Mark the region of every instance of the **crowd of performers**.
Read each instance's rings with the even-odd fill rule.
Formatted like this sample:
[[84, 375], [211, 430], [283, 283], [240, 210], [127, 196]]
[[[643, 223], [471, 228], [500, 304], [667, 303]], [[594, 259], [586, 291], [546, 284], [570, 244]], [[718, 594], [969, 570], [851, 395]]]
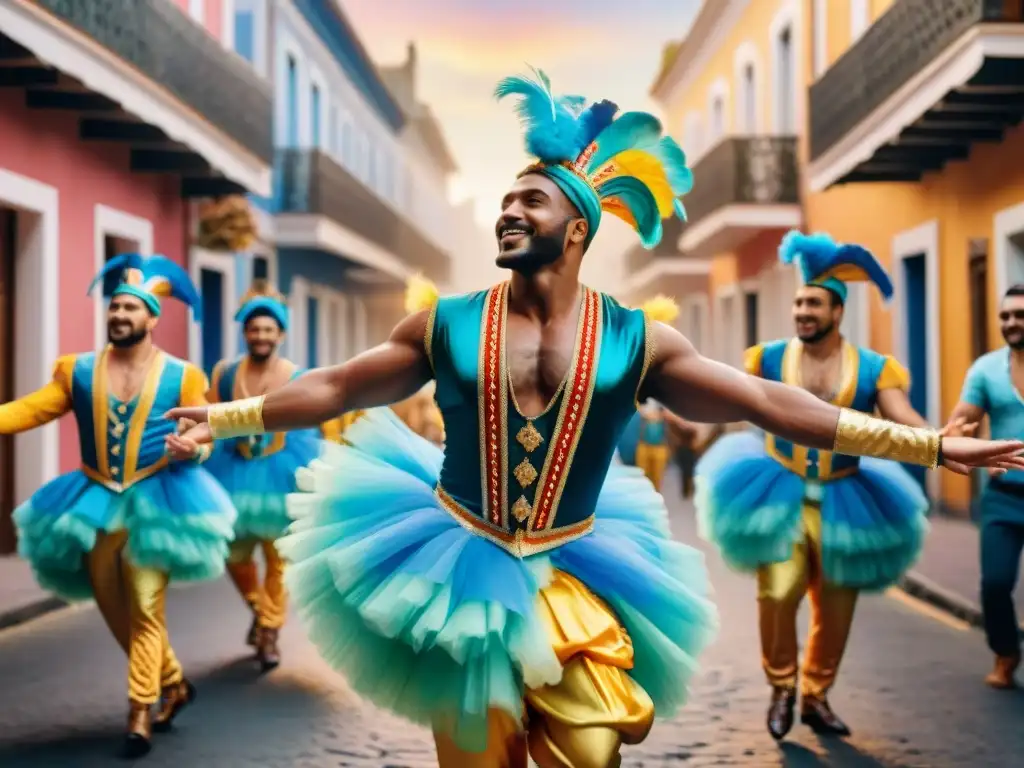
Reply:
[[[888, 295], [889, 277], [866, 249], [792, 232], [781, 244], [780, 257], [799, 266], [805, 281], [794, 302], [796, 337], [748, 349], [745, 373], [703, 357], [671, 325], [671, 301], [632, 310], [578, 282], [580, 265], [605, 212], [627, 221], [647, 248], [659, 242], [663, 217], [686, 215], [680, 200], [694, 184], [683, 153], [652, 115], [554, 94], [544, 73], [502, 80], [495, 95], [516, 100], [532, 162], [504, 196], [495, 232], [507, 281], [478, 292], [442, 297], [422, 280], [410, 286], [408, 312], [385, 343], [339, 366], [304, 371], [278, 353], [289, 323], [285, 301], [266, 285], [254, 286], [237, 312], [248, 352], [205, 373], [152, 344], [163, 300], [174, 297], [201, 314], [200, 298], [184, 270], [164, 257], [126, 254], [111, 260], [98, 277], [121, 276], [107, 308], [108, 347], [58, 359], [49, 384], [0, 408], [0, 434], [29, 430], [71, 412], [79, 424], [81, 467], [44, 485], [15, 512], [21, 550], [42, 585], [68, 599], [92, 598], [128, 660], [126, 754], [140, 756], [197, 696], [170, 644], [163, 606], [169, 581], [212, 580], [226, 571], [253, 616], [244, 636], [264, 671], [281, 663], [278, 635], [292, 604], [320, 653], [367, 700], [432, 730], [441, 768], [525, 768], [529, 755], [543, 768], [602, 768], [619, 765], [621, 746], [643, 741], [654, 722], [683, 705], [699, 656], [716, 635], [718, 620], [702, 552], [672, 539], [660, 487], [675, 435], [691, 471], [704, 448], [698, 423], [749, 423], [761, 431], [729, 433], [713, 442], [696, 463], [696, 505], [702, 532], [731, 566], [757, 575], [763, 666], [771, 688], [767, 728], [779, 740], [791, 729], [799, 695], [802, 722], [832, 735], [850, 732], [828, 703], [860, 592], [892, 585], [915, 560], [927, 533], [925, 495], [898, 462], [962, 472], [984, 466], [996, 474], [1002, 507], [1013, 507], [1012, 485], [1024, 466], [1019, 430], [1003, 429], [992, 442], [968, 436], [980, 412], [1008, 408], [998, 360], [973, 375], [959, 416], [941, 431], [929, 427], [908, 403], [908, 373], [893, 358], [851, 345], [838, 334], [849, 280], [869, 280]], [[1005, 630], [992, 641], [998, 660], [992, 683], [1011, 686], [1020, 648]], [[800, 665], [795, 613], [805, 592], [810, 596], [813, 628]], [[1006, 323], [1024, 328], [1024, 310], [1011, 306]], [[993, 608], [1008, 623], [1003, 596], [992, 592]]]

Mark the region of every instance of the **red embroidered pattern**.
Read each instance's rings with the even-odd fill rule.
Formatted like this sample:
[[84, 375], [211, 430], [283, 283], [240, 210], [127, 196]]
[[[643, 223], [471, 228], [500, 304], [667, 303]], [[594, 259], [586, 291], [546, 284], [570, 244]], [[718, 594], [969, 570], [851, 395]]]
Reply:
[[579, 435], [579, 430], [585, 418], [590, 393], [596, 369], [597, 356], [595, 347], [600, 306], [599, 294], [588, 289], [584, 309], [585, 315], [581, 346], [572, 382], [565, 395], [570, 401], [565, 411], [565, 416], [549, 450], [556, 450], [543, 489], [537, 489], [543, 493], [536, 505], [533, 530], [542, 530], [546, 525], [559, 493], [560, 486]]
[[502, 428], [503, 418], [503, 399], [500, 394], [506, 377], [502, 376], [504, 344], [504, 307], [507, 293], [503, 285], [490, 290], [486, 300], [482, 353], [481, 428], [483, 434], [484, 482], [486, 512], [491, 522], [497, 526], [502, 526], [502, 465], [504, 432]]

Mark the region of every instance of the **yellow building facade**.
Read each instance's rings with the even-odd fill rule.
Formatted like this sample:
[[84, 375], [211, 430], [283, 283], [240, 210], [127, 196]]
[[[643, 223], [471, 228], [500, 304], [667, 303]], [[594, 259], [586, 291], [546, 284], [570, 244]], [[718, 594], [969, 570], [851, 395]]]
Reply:
[[[857, 242], [873, 251], [894, 277], [895, 297], [886, 306], [876, 294], [861, 289], [848, 309], [843, 331], [854, 341], [897, 356], [912, 371], [912, 402], [934, 424], [943, 424], [956, 403], [967, 368], [977, 356], [1002, 345], [996, 316], [999, 300], [1008, 286], [1024, 279], [1024, 127], [1017, 124], [1024, 113], [1024, 9], [1021, 0], [714, 0], [705, 3], [692, 29], [663, 70], [654, 88], [675, 136], [682, 136], [684, 149], [697, 146], [696, 185], [714, 183], [700, 173], [702, 136], [693, 129], [697, 113], [729, 135], [740, 135], [734, 87], [727, 92], [723, 121], [709, 101], [729, 76], [743, 47], [769, 62], [758, 88], [757, 112], [772, 136], [795, 124], [799, 218], [793, 225], [808, 231], [827, 231], [840, 241]], [[766, 290], [750, 277], [767, 267], [758, 259], [773, 259], [778, 230], [762, 230], [731, 251], [710, 254], [683, 247], [690, 223], [679, 243], [686, 258], [710, 259], [709, 297], [759, 288], [761, 304]], [[929, 477], [929, 495], [956, 510], [968, 509], [977, 484], [945, 472]], [[755, 325], [760, 339], [789, 334], [789, 283]], [[746, 342], [727, 326], [714, 330], [716, 355], [731, 362]], [[792, 109], [794, 123], [780, 122], [776, 110]]]

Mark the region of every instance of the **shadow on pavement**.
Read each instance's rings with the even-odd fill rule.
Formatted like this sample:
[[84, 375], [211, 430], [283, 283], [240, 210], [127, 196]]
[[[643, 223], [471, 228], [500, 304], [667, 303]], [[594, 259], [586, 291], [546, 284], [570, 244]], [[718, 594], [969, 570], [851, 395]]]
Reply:
[[[322, 688], [309, 684], [308, 680], [290, 675], [284, 668], [265, 676], [260, 674], [253, 658], [240, 658], [192, 678], [197, 688], [197, 698], [193, 706], [183, 712], [170, 733], [154, 734], [153, 749], [143, 760], [146, 766], [179, 765], [214, 765], [212, 752], [231, 754], [231, 743], [266, 737], [265, 727], [276, 722], [311, 721], [323, 716], [330, 707], [323, 699]], [[54, 733], [44, 728], [0, 743], [0, 766], [7, 768], [87, 768], [127, 763], [118, 759], [122, 735], [121, 718], [114, 722], [105, 716], [102, 722], [88, 731]], [[206, 755], [196, 754], [197, 748]]]
[[879, 760], [862, 752], [852, 745], [840, 739], [819, 738], [818, 742], [821, 748], [821, 753], [794, 742], [783, 742], [780, 746], [782, 757], [780, 765], [790, 768], [821, 768], [839, 766], [846, 768], [900, 768], [896, 764]]

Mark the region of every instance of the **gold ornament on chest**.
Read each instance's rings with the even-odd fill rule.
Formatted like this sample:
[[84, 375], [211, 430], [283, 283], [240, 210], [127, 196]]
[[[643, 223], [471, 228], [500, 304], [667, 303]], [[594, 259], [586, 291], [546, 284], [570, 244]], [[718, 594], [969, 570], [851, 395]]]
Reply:
[[542, 436], [533, 424], [532, 421], [528, 421], [526, 425], [519, 430], [516, 436], [516, 440], [529, 454], [535, 450], [542, 444], [544, 440]]
[[514, 474], [518, 482], [524, 489], [530, 486], [536, 480], [538, 473], [534, 466], [530, 463], [528, 459], [524, 458], [514, 469]]

